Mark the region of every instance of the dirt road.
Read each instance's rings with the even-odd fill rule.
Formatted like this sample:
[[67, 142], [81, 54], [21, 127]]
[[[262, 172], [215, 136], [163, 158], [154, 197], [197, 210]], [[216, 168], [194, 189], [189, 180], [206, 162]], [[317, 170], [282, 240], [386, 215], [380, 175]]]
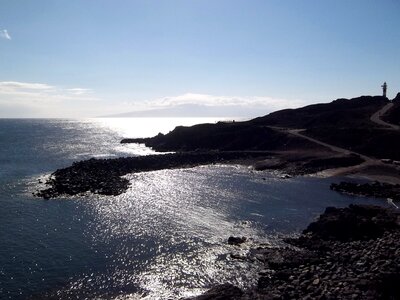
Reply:
[[[370, 167], [380, 167], [384, 169], [390, 168], [388, 169], [399, 170], [396, 166], [384, 164], [380, 159], [373, 158], [362, 154], [358, 153], [330, 144], [326, 143], [314, 138], [307, 136], [301, 133], [306, 129], [294, 129], [278, 127], [270, 127], [272, 128], [307, 140], [325, 147], [333, 151], [344, 155], [348, 155], [353, 154], [358, 155], [365, 161], [358, 165], [354, 166], [339, 168], [325, 170], [314, 175], [326, 177], [351, 174], [357, 173], [360, 174], [364, 173], [362, 171], [367, 169]], [[388, 130], [400, 130], [400, 126], [394, 125], [381, 120], [381, 116], [385, 114], [393, 105], [393, 103], [388, 103], [383, 107], [373, 114], [370, 118], [371, 121], [382, 126], [386, 126]], [[388, 176], [387, 175], [385, 179], [377, 174], [371, 177], [376, 179], [379, 178], [384, 181], [400, 183], [400, 179], [396, 176]]]
[[373, 122], [380, 125], [388, 127], [387, 129], [398, 130], [400, 130], [400, 126], [388, 123], [382, 120], [381, 117], [383, 115], [390, 109], [392, 108], [394, 104], [391, 101], [371, 116], [370, 119]]

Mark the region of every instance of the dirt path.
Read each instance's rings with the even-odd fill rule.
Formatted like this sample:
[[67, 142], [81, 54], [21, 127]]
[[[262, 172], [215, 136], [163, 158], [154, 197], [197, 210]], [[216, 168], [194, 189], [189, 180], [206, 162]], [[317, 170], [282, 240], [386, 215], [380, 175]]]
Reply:
[[[305, 129], [295, 129], [283, 128], [273, 127], [276, 129], [281, 130], [301, 138], [306, 139], [310, 141], [328, 148], [333, 151], [347, 155], [353, 154], [358, 155], [367, 162], [373, 162], [377, 163], [377, 162], [381, 163], [381, 161], [346, 149], [332, 145], [302, 134], [301, 132], [305, 131]], [[393, 104], [394, 103], [390, 102], [373, 114], [370, 118], [371, 121], [375, 123], [380, 125], [389, 127], [388, 129], [396, 130], [400, 130], [400, 126], [399, 126], [382, 121], [380, 117], [385, 114], [388, 110], [392, 108]]]
[[382, 120], [381, 117], [383, 115], [389, 110], [393, 107], [394, 103], [390, 102], [383, 107], [371, 116], [370, 119], [373, 122], [380, 125], [388, 127], [387, 129], [398, 130], [400, 130], [400, 126], [388, 123]]
[[[297, 137], [307, 140], [325, 147], [333, 151], [341, 154], [346, 155], [354, 154], [359, 156], [365, 161], [359, 165], [339, 168], [329, 169], [313, 174], [316, 176], [326, 177], [346, 175], [353, 174], [363, 174], [363, 170], [373, 167], [392, 168], [397, 170], [397, 167], [388, 165], [383, 163], [380, 159], [376, 159], [359, 153], [355, 152], [330, 144], [326, 143], [314, 138], [307, 136], [301, 133], [306, 129], [293, 129], [278, 127], [270, 127], [273, 129], [288, 133]], [[393, 105], [393, 103], [389, 103], [379, 110], [370, 117], [371, 121], [380, 125], [387, 126], [389, 130], [400, 130], [400, 126], [387, 123], [379, 118], [388, 111]], [[384, 181], [400, 183], [400, 179], [396, 176], [385, 176], [388, 178], [379, 178]], [[373, 175], [369, 177], [374, 180], [378, 180], [379, 175]]]
[[324, 177], [338, 176], [360, 172], [362, 170], [371, 166], [382, 165], [384, 164], [380, 160], [369, 157], [346, 149], [335, 146], [321, 141], [302, 134], [301, 133], [305, 129], [291, 129], [286, 131], [287, 132], [298, 137], [305, 139], [323, 146], [328, 148], [333, 151], [346, 155], [354, 154], [359, 156], [365, 161], [358, 165], [354, 166], [344, 167], [331, 169], [327, 169], [316, 173], [315, 176]]
[[306, 130], [304, 129], [288, 129], [287, 132], [298, 137], [309, 140], [310, 141], [328, 148], [333, 151], [336, 152], [346, 155], [354, 154], [359, 156], [366, 161], [375, 161], [375, 159], [369, 157], [349, 150], [332, 145], [313, 138], [302, 134], [300, 133]]

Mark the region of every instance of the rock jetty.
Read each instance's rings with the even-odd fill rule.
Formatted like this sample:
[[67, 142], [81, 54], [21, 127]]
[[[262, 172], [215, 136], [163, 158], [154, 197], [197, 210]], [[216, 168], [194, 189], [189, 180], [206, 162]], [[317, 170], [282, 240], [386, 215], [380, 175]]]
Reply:
[[45, 199], [53, 198], [63, 195], [76, 195], [83, 194], [87, 192], [104, 195], [118, 195], [126, 191], [129, 186], [129, 180], [121, 176], [131, 173], [151, 171], [176, 168], [186, 168], [209, 164], [222, 163], [243, 163], [253, 165], [256, 170], [266, 170], [264, 169], [277, 170], [287, 173], [284, 177], [288, 177], [307, 174], [314, 173], [327, 168], [340, 167], [358, 164], [363, 161], [360, 157], [355, 155], [327, 158], [307, 159], [306, 162], [300, 160], [290, 161], [286, 161], [278, 166], [267, 163], [271, 160], [275, 162], [274, 153], [263, 151], [190, 151], [156, 155], [152, 155], [136, 157], [127, 157], [107, 159], [91, 159], [72, 163], [72, 166], [56, 170], [46, 182], [47, 188], [38, 191], [34, 194]]
[[268, 153], [260, 151], [211, 151], [207, 152], [191, 152], [156, 155], [152, 155], [137, 157], [128, 157], [108, 159], [92, 159], [76, 162], [72, 166], [65, 168], [56, 170], [46, 182], [47, 188], [39, 191], [34, 195], [47, 199], [53, 198], [63, 195], [76, 195], [88, 192], [105, 195], [118, 195], [126, 191], [129, 186], [129, 181], [121, 176], [131, 173], [176, 168], [185, 168], [209, 164], [219, 163], [242, 162], [249, 160], [260, 159], [267, 157]]
[[260, 246], [256, 251], [255, 257], [264, 263], [264, 270], [260, 271], [258, 285], [250, 290], [241, 290], [227, 284], [213, 288], [209, 292], [194, 299], [364, 299], [400, 299], [400, 211], [374, 206], [351, 205], [347, 208], [327, 208], [317, 221], [311, 224], [298, 238], [285, 240], [289, 246], [281, 248], [265, 248]]

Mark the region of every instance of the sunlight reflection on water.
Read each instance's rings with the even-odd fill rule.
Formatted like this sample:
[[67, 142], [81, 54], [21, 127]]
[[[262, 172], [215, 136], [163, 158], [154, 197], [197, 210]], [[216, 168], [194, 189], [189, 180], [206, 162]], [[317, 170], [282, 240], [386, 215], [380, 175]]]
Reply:
[[[250, 264], [230, 259], [229, 254], [233, 251], [240, 251], [245, 255], [253, 241], [269, 242], [259, 227], [252, 226], [252, 222], [244, 223], [234, 217], [237, 207], [235, 201], [237, 193], [228, 183], [233, 169], [240, 174], [248, 174], [248, 169], [223, 166], [176, 170], [166, 170], [128, 175], [132, 185], [127, 192], [114, 198], [99, 196], [87, 200], [86, 204], [95, 219], [90, 232], [93, 243], [113, 245], [115, 251], [112, 258], [114, 270], [109, 273], [107, 279], [103, 274], [95, 275], [83, 278], [72, 284], [71, 289], [78, 289], [82, 285], [87, 286], [93, 283], [111, 285], [118, 279], [118, 284], [126, 289], [130, 285], [136, 286], [137, 291], [132, 293], [124, 292], [133, 299], [144, 292], [148, 299], [165, 299], [169, 297], [175, 298], [197, 294], [213, 284], [229, 281], [240, 286], [245, 286], [255, 283], [255, 276], [258, 263]], [[231, 235], [247, 236], [251, 241], [240, 249], [226, 243], [227, 239]]]
[[[244, 167], [219, 165], [131, 174], [126, 176], [131, 182], [130, 190], [118, 196], [82, 195], [45, 201], [31, 196], [41, 186], [49, 174], [58, 168], [69, 166], [73, 161], [98, 157], [115, 157], [135, 154], [142, 147], [141, 153], [149, 153], [147, 147], [134, 145], [121, 145], [120, 141], [125, 135], [130, 137], [153, 135], [163, 130], [139, 134], [146, 124], [144, 120], [109, 120], [11, 120], [3, 122], [1, 160], [0, 208], [5, 212], [0, 219], [1, 252], [0, 259], [0, 292], [8, 293], [8, 299], [24, 299], [33, 294], [40, 300], [49, 293], [51, 299], [135, 299], [142, 297], [149, 299], [163, 299], [198, 294], [214, 284], [230, 282], [242, 287], [254, 283], [258, 265], [231, 259], [230, 254], [247, 255], [250, 247], [260, 241], [272, 245], [279, 244], [278, 236], [299, 232], [328, 206], [346, 206], [351, 203], [377, 204], [380, 200], [345, 196], [328, 190], [332, 179], [304, 178], [283, 179], [269, 172], [254, 172]], [[229, 246], [226, 239], [231, 236], [247, 236], [251, 240], [241, 247]], [[184, 123], [179, 118], [165, 130]]]
[[[119, 299], [135, 299], [139, 296], [145, 299], [160, 299], [186, 297], [196, 295], [213, 285], [229, 282], [241, 287], [245, 287], [256, 284], [256, 277], [261, 263], [231, 259], [230, 253], [246, 256], [254, 245], [261, 243], [273, 246], [281, 244], [280, 233], [285, 231], [292, 232], [302, 228], [314, 217], [323, 211], [325, 207], [334, 204], [339, 206], [348, 204], [349, 198], [330, 192], [325, 181], [313, 179], [297, 179], [283, 180], [272, 174], [253, 172], [245, 167], [216, 165], [188, 169], [166, 170], [126, 175], [131, 182], [131, 186], [127, 192], [117, 197], [90, 196], [85, 203], [93, 219], [87, 232], [94, 244], [108, 247], [107, 271], [86, 276], [74, 282], [69, 291], [76, 289], [78, 295], [84, 285], [98, 291], [102, 287]], [[250, 241], [239, 247], [227, 245], [228, 236], [246, 236]], [[355, 199], [362, 203], [372, 203], [377, 200]], [[297, 201], [302, 193], [302, 202]]]

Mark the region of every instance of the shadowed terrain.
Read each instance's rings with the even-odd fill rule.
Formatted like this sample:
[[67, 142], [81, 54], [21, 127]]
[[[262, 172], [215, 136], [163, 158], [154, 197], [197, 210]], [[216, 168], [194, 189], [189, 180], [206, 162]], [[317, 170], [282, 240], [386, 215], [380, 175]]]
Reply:
[[[389, 158], [400, 160], [400, 131], [392, 130], [371, 121], [370, 117], [389, 102], [387, 98], [380, 96], [362, 96], [354, 99], [339, 99], [329, 103], [311, 105], [297, 109], [287, 109], [279, 111], [245, 122], [228, 123], [220, 122], [216, 124], [202, 124], [189, 127], [178, 127], [166, 135], [160, 134], [152, 138], [136, 139], [124, 139], [121, 143], [142, 143], [158, 151], [181, 151], [208, 150], [266, 150], [283, 151], [297, 149], [321, 149], [321, 147], [303, 139], [301, 139], [279, 129], [304, 129], [303, 134], [317, 139], [321, 141], [356, 152], [378, 158]], [[400, 122], [400, 101], [397, 96], [394, 102], [394, 106], [382, 118], [394, 123]]]

